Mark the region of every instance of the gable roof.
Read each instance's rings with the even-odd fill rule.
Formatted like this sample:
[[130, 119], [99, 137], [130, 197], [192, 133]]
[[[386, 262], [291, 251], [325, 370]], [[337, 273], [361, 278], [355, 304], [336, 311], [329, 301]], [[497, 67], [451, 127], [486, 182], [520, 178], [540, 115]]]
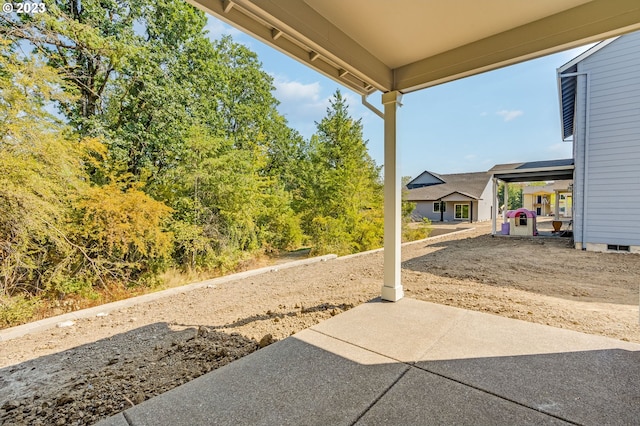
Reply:
[[436, 201], [454, 193], [458, 193], [473, 199], [479, 200], [491, 177], [491, 173], [483, 172], [452, 174], [443, 174], [441, 175], [430, 172], [426, 172], [441, 179], [444, 183], [411, 189], [408, 192], [407, 201]]
[[441, 184], [445, 181], [438, 175], [432, 172], [424, 171], [414, 179], [407, 183], [406, 188], [411, 189], [428, 186], [436, 184]]
[[576, 93], [578, 64], [593, 55], [619, 38], [619, 36], [602, 41], [557, 69], [557, 74], [561, 121], [561, 131], [562, 139], [565, 140], [573, 135], [575, 108], [575, 99]]

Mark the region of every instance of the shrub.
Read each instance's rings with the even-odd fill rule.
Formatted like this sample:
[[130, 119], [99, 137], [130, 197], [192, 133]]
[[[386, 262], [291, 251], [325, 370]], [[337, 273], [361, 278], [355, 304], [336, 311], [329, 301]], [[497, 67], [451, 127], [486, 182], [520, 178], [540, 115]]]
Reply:
[[0, 297], [0, 328], [15, 326], [25, 323], [31, 320], [34, 316], [41, 303], [40, 299], [36, 297], [29, 297], [21, 295], [17, 295], [12, 297]]

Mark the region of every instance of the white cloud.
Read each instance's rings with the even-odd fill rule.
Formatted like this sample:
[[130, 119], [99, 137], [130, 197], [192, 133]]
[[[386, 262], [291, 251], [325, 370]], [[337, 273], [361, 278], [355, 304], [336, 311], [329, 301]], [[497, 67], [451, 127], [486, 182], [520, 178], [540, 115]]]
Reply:
[[289, 80], [285, 77], [279, 76], [274, 76], [275, 96], [280, 102], [278, 109], [286, 118], [290, 126], [296, 129], [305, 137], [310, 137], [316, 130], [315, 122], [320, 121], [325, 114], [326, 110], [329, 105], [329, 99], [321, 96], [322, 88], [319, 82], [305, 83]]
[[207, 24], [204, 29], [209, 32], [208, 37], [213, 40], [218, 39], [225, 35], [231, 35], [233, 38], [244, 33], [231, 26], [215, 18], [209, 17]]
[[[315, 123], [321, 121], [326, 114], [335, 91], [328, 94], [324, 92], [320, 82], [304, 83], [289, 79], [285, 76], [279, 75], [274, 75], [275, 96], [280, 102], [278, 109], [280, 113], [284, 115], [290, 126], [296, 129], [305, 137], [309, 137], [317, 130]], [[363, 118], [363, 121], [373, 116], [372, 112], [362, 106], [360, 97], [346, 90], [340, 90], [348, 106], [348, 114], [355, 119]]]
[[320, 82], [314, 82], [309, 84], [305, 84], [295, 81], [287, 81], [280, 77], [274, 77], [274, 83], [276, 90], [276, 96], [282, 103], [290, 102], [318, 103], [320, 96]]
[[473, 160], [477, 158], [477, 155], [473, 154], [469, 154], [463, 157], [465, 158], [463, 159], [468, 160]]
[[496, 112], [496, 114], [502, 117], [503, 117], [504, 121], [507, 122], [512, 120], [524, 114], [525, 113], [521, 110], [501, 110]]

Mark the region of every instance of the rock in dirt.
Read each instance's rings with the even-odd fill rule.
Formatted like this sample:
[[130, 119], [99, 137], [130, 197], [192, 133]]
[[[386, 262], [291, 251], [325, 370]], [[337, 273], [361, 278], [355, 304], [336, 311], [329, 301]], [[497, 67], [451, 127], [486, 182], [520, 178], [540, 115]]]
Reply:
[[266, 334], [266, 335], [262, 337], [262, 338], [259, 342], [259, 348], [263, 348], [275, 342], [276, 341], [271, 334]]
[[10, 411], [20, 407], [20, 403], [18, 401], [14, 400], [10, 400], [6, 402], [0, 408], [6, 411]]

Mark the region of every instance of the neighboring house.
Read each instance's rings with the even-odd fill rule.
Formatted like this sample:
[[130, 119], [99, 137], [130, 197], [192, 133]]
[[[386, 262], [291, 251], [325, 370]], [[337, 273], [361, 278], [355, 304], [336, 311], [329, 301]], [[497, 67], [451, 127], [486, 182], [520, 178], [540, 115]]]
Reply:
[[437, 174], [425, 171], [407, 184], [408, 193], [407, 200], [417, 204], [412, 216], [416, 219], [428, 218], [432, 221], [464, 221], [473, 222], [491, 220], [492, 195], [491, 175], [486, 172], [454, 174]]
[[602, 42], [595, 46], [558, 69], [558, 80], [563, 140], [572, 139], [575, 164], [573, 194], [573, 222], [575, 248], [598, 251], [611, 251], [640, 252], [640, 31]]
[[526, 185], [523, 189], [523, 207], [528, 210], [535, 211], [537, 216], [550, 216], [555, 215], [556, 201], [556, 197], [559, 212], [557, 216], [564, 217], [571, 217], [571, 181], [557, 181], [543, 185]]

